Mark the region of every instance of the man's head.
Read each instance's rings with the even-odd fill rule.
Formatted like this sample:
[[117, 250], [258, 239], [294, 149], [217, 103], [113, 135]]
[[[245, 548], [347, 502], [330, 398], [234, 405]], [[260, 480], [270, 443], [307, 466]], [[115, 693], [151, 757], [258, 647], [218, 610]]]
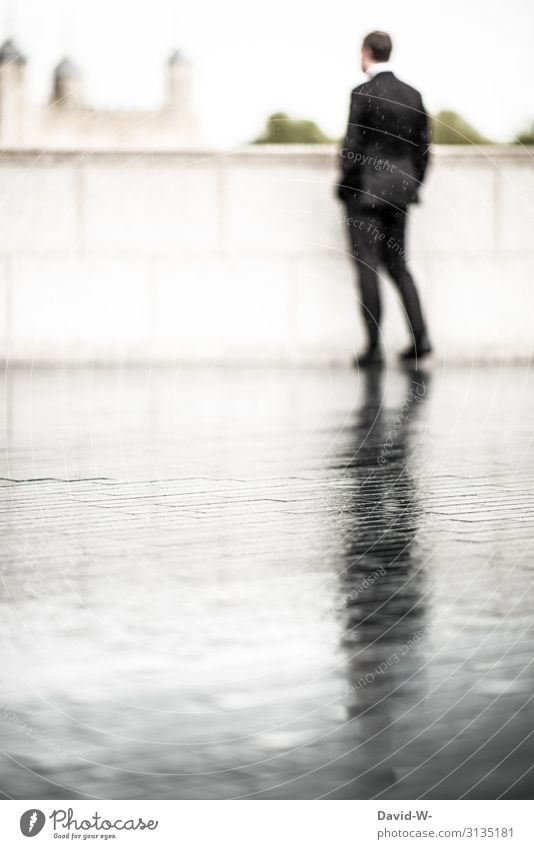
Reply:
[[380, 62], [388, 62], [392, 49], [392, 42], [390, 37], [387, 33], [380, 31], [373, 31], [366, 36], [362, 44], [361, 57], [361, 66], [364, 73], [373, 64]]

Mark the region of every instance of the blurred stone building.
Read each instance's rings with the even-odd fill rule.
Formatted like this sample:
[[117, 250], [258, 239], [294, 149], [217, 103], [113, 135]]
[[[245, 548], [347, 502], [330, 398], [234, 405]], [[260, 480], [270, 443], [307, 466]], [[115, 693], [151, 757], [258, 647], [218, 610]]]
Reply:
[[198, 128], [192, 104], [190, 63], [179, 51], [175, 51], [168, 60], [166, 70], [166, 89], [163, 105], [155, 110], [96, 109], [84, 101], [82, 72], [68, 59], [64, 58], [54, 70], [50, 99], [48, 105], [36, 105], [29, 100], [27, 81], [27, 60], [10, 38], [0, 47], [0, 148], [103, 149], [126, 150], [140, 148], [158, 150], [195, 147], [198, 143]]

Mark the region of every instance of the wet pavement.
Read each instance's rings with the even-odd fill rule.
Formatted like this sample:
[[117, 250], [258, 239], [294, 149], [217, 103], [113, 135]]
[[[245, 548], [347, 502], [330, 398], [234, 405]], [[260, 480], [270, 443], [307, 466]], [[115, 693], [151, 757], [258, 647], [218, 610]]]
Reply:
[[362, 375], [346, 370], [161, 369], [157, 370], [10, 369], [3, 379], [0, 515], [2, 550], [0, 612], [0, 790], [6, 798], [530, 798], [534, 789], [534, 560], [534, 455], [532, 449], [534, 378], [527, 368], [455, 369], [443, 366], [415, 374], [400, 370]]

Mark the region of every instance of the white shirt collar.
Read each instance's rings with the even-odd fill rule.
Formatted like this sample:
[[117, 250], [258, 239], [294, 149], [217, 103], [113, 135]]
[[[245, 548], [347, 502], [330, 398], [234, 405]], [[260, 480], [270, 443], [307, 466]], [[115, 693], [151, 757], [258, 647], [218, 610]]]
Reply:
[[388, 62], [376, 62], [369, 66], [366, 72], [368, 79], [372, 79], [378, 74], [384, 72], [392, 72], [392, 65]]

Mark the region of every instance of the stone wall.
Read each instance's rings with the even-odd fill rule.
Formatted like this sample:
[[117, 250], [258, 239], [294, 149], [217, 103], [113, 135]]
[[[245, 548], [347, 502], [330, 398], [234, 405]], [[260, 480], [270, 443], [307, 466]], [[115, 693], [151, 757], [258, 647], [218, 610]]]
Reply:
[[[330, 363], [347, 361], [363, 339], [341, 208], [333, 194], [335, 152], [331, 147], [252, 147], [236, 152], [152, 153], [5, 151], [0, 159], [0, 356], [14, 362], [239, 362]], [[437, 148], [421, 206], [414, 209], [410, 226], [413, 262], [438, 355], [447, 361], [528, 359], [534, 352], [534, 251], [532, 241], [534, 202], [534, 162], [528, 151], [509, 147]], [[397, 296], [385, 279], [385, 345], [392, 353], [408, 340]]]

